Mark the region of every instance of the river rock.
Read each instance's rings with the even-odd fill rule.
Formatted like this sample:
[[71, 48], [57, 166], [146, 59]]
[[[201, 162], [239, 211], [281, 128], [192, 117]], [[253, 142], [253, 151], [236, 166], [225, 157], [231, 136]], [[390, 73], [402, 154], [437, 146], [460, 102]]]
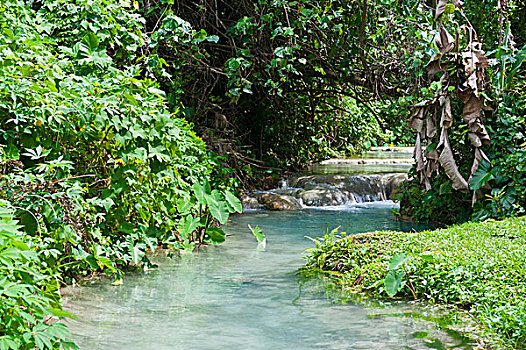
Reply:
[[392, 199], [393, 192], [399, 187], [401, 182], [407, 180], [407, 173], [392, 173], [390, 174], [352, 175], [330, 174], [316, 174], [312, 175], [298, 174], [292, 175], [282, 187], [268, 192], [256, 194], [258, 202], [257, 206], [254, 199], [250, 199], [250, 205], [247, 200], [246, 208], [263, 208], [274, 210], [289, 210], [300, 209], [304, 205], [308, 207], [317, 206], [334, 206], [353, 203], [359, 203]]
[[244, 194], [246, 195], [241, 195], [241, 202], [244, 210], [245, 209], [263, 209], [266, 207], [260, 203], [259, 202], [257, 198], [253, 196]]
[[305, 191], [300, 191], [298, 195], [305, 205], [310, 206], [330, 206], [341, 205], [347, 202], [347, 198], [341, 191], [337, 189], [324, 186], [320, 186], [307, 189], [307, 185]]
[[383, 177], [382, 180], [383, 185], [385, 194], [386, 195], [386, 199], [392, 199], [392, 196], [395, 191], [400, 187], [401, 183], [407, 180], [408, 180], [408, 178], [407, 174], [388, 174]]
[[299, 209], [302, 207], [299, 201], [295, 198], [289, 195], [283, 195], [272, 193], [262, 193], [258, 199], [259, 203], [263, 204], [266, 209], [273, 210], [292, 210]]

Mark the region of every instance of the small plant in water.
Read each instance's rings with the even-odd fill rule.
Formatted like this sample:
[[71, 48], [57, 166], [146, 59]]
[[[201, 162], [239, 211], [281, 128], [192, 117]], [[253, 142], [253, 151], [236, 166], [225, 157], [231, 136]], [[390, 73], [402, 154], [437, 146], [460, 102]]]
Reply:
[[266, 239], [265, 235], [257, 225], [255, 228], [252, 228], [249, 224], [248, 227], [258, 242], [258, 246], [262, 246], [264, 249], [266, 246]]

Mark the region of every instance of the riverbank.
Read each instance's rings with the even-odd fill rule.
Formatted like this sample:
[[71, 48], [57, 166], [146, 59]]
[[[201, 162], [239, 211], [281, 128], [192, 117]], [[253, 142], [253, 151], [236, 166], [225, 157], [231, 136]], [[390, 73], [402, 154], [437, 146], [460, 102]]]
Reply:
[[396, 299], [418, 300], [451, 306], [452, 311], [465, 310], [477, 329], [465, 330], [468, 336], [476, 337], [490, 348], [522, 349], [526, 343], [526, 307], [524, 302], [526, 294], [526, 218], [514, 218], [501, 221], [488, 221], [481, 223], [467, 223], [440, 230], [405, 233], [389, 231], [379, 231], [347, 236], [342, 233], [342, 238], [328, 234], [319, 241], [316, 248], [309, 251], [307, 269], [337, 272], [331, 274], [342, 288], [354, 293], [363, 293], [375, 299], [390, 299], [389, 293]]

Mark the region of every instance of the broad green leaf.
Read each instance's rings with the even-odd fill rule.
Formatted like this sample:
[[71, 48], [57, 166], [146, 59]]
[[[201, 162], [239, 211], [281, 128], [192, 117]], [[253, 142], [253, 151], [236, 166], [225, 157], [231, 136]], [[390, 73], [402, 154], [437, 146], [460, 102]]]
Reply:
[[226, 192], [225, 190], [225, 198], [231, 212], [236, 212], [241, 213], [242, 211], [242, 206], [241, 202], [234, 194], [227, 190]]
[[66, 325], [61, 323], [52, 323], [54, 324], [50, 325], [46, 332], [46, 333], [55, 338], [57, 338], [63, 340], [70, 336], [70, 332], [68, 330]]
[[20, 223], [24, 226], [24, 230], [27, 234], [34, 235], [37, 233], [38, 229], [38, 224], [35, 218], [32, 214], [28, 212], [24, 212], [21, 216]]
[[412, 258], [410, 256], [406, 258], [406, 255], [402, 253], [401, 253], [394, 256], [390, 259], [389, 266], [389, 270], [396, 270]]
[[17, 350], [19, 347], [17, 342], [16, 339], [11, 336], [10, 336], [5, 335], [0, 337], [0, 350]]
[[429, 254], [421, 254], [420, 257], [427, 262], [431, 262], [429, 263], [435, 262], [435, 259], [433, 255]]
[[193, 190], [196, 197], [199, 203], [199, 204], [206, 205], [207, 201], [206, 203], [205, 194], [206, 194], [205, 190], [205, 186], [204, 186], [197, 182], [196, 181], [193, 185]]
[[151, 252], [155, 252], [155, 251], [157, 247], [158, 242], [157, 238], [153, 237], [146, 236], [145, 235], [144, 240], [149, 248]]
[[401, 273], [398, 273], [394, 270], [390, 270], [387, 274], [385, 279], [384, 282], [386, 291], [389, 296], [392, 297], [398, 293], [403, 287], [402, 278], [404, 277], [405, 273], [403, 270]]
[[20, 257], [20, 250], [15, 248], [9, 248], [0, 252], [0, 257], [7, 257], [12, 259], [16, 259]]
[[97, 270], [99, 269], [99, 266], [97, 261], [93, 255], [91, 254], [90, 254], [85, 257], [85, 261], [88, 262], [88, 263], [92, 269]]
[[227, 207], [226, 202], [222, 200], [221, 201], [217, 201], [212, 195], [205, 195], [206, 200], [209, 206], [210, 214], [211, 212], [212, 216], [222, 224], [224, 224], [227, 222], [229, 215], [229, 211]]
[[479, 165], [476, 171], [472, 176], [470, 183], [470, 189], [477, 190], [484, 186], [490, 180], [495, 179], [491, 171], [491, 164], [485, 160], [482, 160]]
[[105, 267], [106, 267], [112, 271], [115, 272], [117, 272], [116, 268], [114, 267], [112, 262], [109, 258], [96, 256], [98, 257], [95, 258], [98, 260], [100, 268]]
[[226, 236], [225, 232], [221, 229], [217, 227], [210, 227], [205, 231], [206, 235], [204, 241], [207, 242], [214, 244], [220, 244], [226, 241]]
[[195, 218], [191, 215], [187, 215], [187, 216], [180, 219], [178, 225], [178, 231], [183, 239], [184, 240], [186, 240], [190, 235], [199, 225], [200, 218], [198, 217]]
[[177, 211], [181, 214], [185, 214], [188, 213], [195, 204], [195, 200], [194, 199], [189, 197], [190, 196], [186, 196], [184, 197], [178, 198], [176, 203], [177, 207]]
[[251, 225], [248, 225], [248, 227], [258, 242], [259, 243], [263, 243], [265, 239], [265, 237], [264, 233], [260, 230], [259, 226], [257, 226], [254, 228], [251, 227]]
[[138, 244], [134, 245], [133, 240], [129, 246], [129, 251], [132, 257], [133, 262], [137, 265], [141, 262], [142, 258], [146, 255], [144, 250], [145, 246], [144, 244]]
[[35, 331], [34, 336], [35, 343], [38, 349], [53, 349], [52, 343], [51, 342], [48, 336], [43, 332], [36, 332]]
[[30, 294], [28, 285], [18, 284], [10, 284], [4, 289], [3, 294], [4, 294], [11, 297], [18, 297], [26, 294]]
[[89, 33], [84, 36], [82, 42], [85, 46], [90, 54], [92, 53], [98, 48], [99, 44], [99, 38], [93, 33]]

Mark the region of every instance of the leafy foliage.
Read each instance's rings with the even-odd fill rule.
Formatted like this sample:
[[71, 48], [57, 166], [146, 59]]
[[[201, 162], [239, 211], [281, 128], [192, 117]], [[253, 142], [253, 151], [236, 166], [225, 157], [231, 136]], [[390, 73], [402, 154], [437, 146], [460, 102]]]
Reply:
[[[72, 282], [92, 273], [102, 271], [114, 275], [118, 283], [122, 283], [122, 269], [130, 265], [149, 264], [147, 251], [155, 251], [159, 246], [190, 250], [197, 244], [219, 244], [225, 241], [224, 231], [212, 225], [226, 222], [231, 213], [241, 212], [242, 206], [223, 177], [224, 171], [215, 172], [223, 160], [208, 151], [178, 110], [168, 111], [165, 93], [156, 81], [146, 76], [141, 60], [136, 60], [138, 51], [147, 41], [142, 18], [123, 3], [104, 1], [48, 0], [28, 3], [20, 0], [10, 0], [0, 3], [0, 180], [0, 199], [17, 217], [35, 256], [30, 259], [26, 248], [21, 249], [23, 269], [38, 269], [34, 282], [24, 274], [4, 281], [8, 297], [21, 297], [11, 305], [27, 305], [29, 316], [17, 316], [15, 311], [6, 308], [2, 324], [17, 331], [2, 339], [4, 348], [57, 348], [70, 346], [64, 340], [65, 331], [60, 324], [44, 325], [46, 315], [63, 316], [50, 309], [60, 309], [58, 299], [52, 303], [37, 294], [48, 289], [47, 280], [54, 281], [54, 294], [60, 284]], [[16, 259], [13, 243], [6, 241], [7, 249]], [[16, 284], [21, 277], [29, 284]]]
[[[20, 217], [26, 233], [34, 237], [48, 253], [46, 264], [73, 279], [75, 272], [87, 273], [99, 269], [120, 274], [119, 267], [147, 262], [146, 249], [155, 250], [159, 244], [190, 248], [192, 240], [201, 243], [206, 235], [193, 232], [201, 228], [204, 233], [214, 218], [224, 224], [230, 213], [241, 210], [239, 202], [212, 173], [221, 160], [207, 152], [204, 142], [196, 136], [187, 122], [167, 110], [165, 94], [154, 80], [141, 77], [141, 67], [133, 63], [128, 55], [144, 44], [142, 21], [139, 16], [114, 3], [106, 8], [105, 2], [45, 1], [32, 10], [22, 1], [2, 2], [1, 28], [5, 34], [0, 39], [1, 54], [0, 111], [1, 144], [0, 159], [2, 169], [0, 197], [8, 201]], [[197, 201], [191, 185], [210, 182], [219, 188], [207, 192], [205, 202]]]
[[502, 221], [489, 220], [482, 223], [467, 223], [440, 230], [407, 233], [397, 232], [377, 232], [345, 236], [342, 232], [343, 239], [320, 239], [316, 247], [309, 251], [306, 267], [330, 272], [346, 290], [356, 293], [364, 293], [372, 297], [384, 299], [395, 295], [399, 298], [424, 300], [445, 304], [467, 310], [472, 321], [480, 326], [478, 336], [510, 349], [520, 348], [526, 342], [526, 329], [523, 322], [526, 312], [522, 298], [526, 290], [526, 280], [524, 276], [526, 237], [526, 218], [513, 218]]
[[[201, 134], [222, 154], [228, 154], [237, 161], [258, 168], [255, 158], [285, 167], [295, 167], [344, 152], [359, 152], [371, 146], [404, 138], [393, 134], [391, 129], [405, 124], [400, 112], [378, 96], [388, 94], [398, 98], [415, 79], [414, 71], [405, 70], [406, 62], [399, 57], [407, 57], [425, 32], [411, 22], [430, 22], [416, 1], [408, 1], [402, 15], [391, 11], [396, 1], [384, 0], [369, 6], [361, 1], [259, 1], [252, 3], [240, 1], [206, 1], [201, 4], [190, 1], [181, 0], [172, 2], [145, 2], [144, 9], [148, 28], [154, 31], [149, 57], [168, 63], [166, 68], [152, 70], [170, 91], [172, 101], [183, 101], [188, 115], [199, 126]], [[402, 36], [405, 40], [401, 46], [390, 39]], [[240, 152], [240, 145], [250, 145], [250, 150]]]
[[63, 318], [69, 314], [62, 310], [56, 275], [51, 274], [49, 269], [42, 268], [45, 252], [33, 250], [37, 245], [23, 233], [20, 227], [14, 219], [13, 211], [7, 208], [5, 202], [0, 202], [0, 349], [55, 349], [61, 347], [65, 349], [76, 349], [76, 346], [67, 340], [69, 333], [64, 324], [55, 321]]
[[258, 243], [258, 245], [262, 245], [265, 246], [266, 244], [266, 239], [265, 235], [257, 225], [255, 228], [252, 228], [249, 224], [248, 227], [249, 229], [256, 239]]
[[[402, 188], [398, 195], [401, 205], [400, 215], [423, 221], [436, 221], [450, 223], [468, 219], [471, 214], [473, 219], [482, 220], [489, 217], [500, 218], [523, 214], [525, 205], [518, 193], [524, 193], [524, 174], [521, 170], [521, 156], [525, 141], [523, 124], [524, 88], [524, 49], [516, 49], [511, 29], [515, 19], [509, 14], [520, 6], [517, 2], [492, 2], [476, 5], [444, 0], [437, 2], [435, 39], [426, 55], [430, 58], [426, 67], [430, 81], [429, 86], [420, 90], [414, 110], [411, 126], [417, 130], [415, 157], [417, 163], [416, 173], [422, 185], [414, 181]], [[481, 21], [480, 7], [495, 7], [499, 12], [485, 13], [486, 21]], [[439, 164], [446, 172], [447, 178], [438, 174]], [[455, 119], [455, 115], [462, 115], [464, 125]], [[470, 201], [468, 197], [468, 188], [474, 191]], [[483, 48], [488, 52], [489, 61], [485, 55]], [[447, 54], [456, 46], [455, 52]], [[464, 34], [466, 30], [470, 33], [469, 37]], [[490, 29], [492, 25], [500, 30]], [[451, 184], [454, 190], [446, 188]], [[478, 42], [479, 38], [484, 38], [483, 42]], [[425, 188], [426, 194], [419, 188]]]

